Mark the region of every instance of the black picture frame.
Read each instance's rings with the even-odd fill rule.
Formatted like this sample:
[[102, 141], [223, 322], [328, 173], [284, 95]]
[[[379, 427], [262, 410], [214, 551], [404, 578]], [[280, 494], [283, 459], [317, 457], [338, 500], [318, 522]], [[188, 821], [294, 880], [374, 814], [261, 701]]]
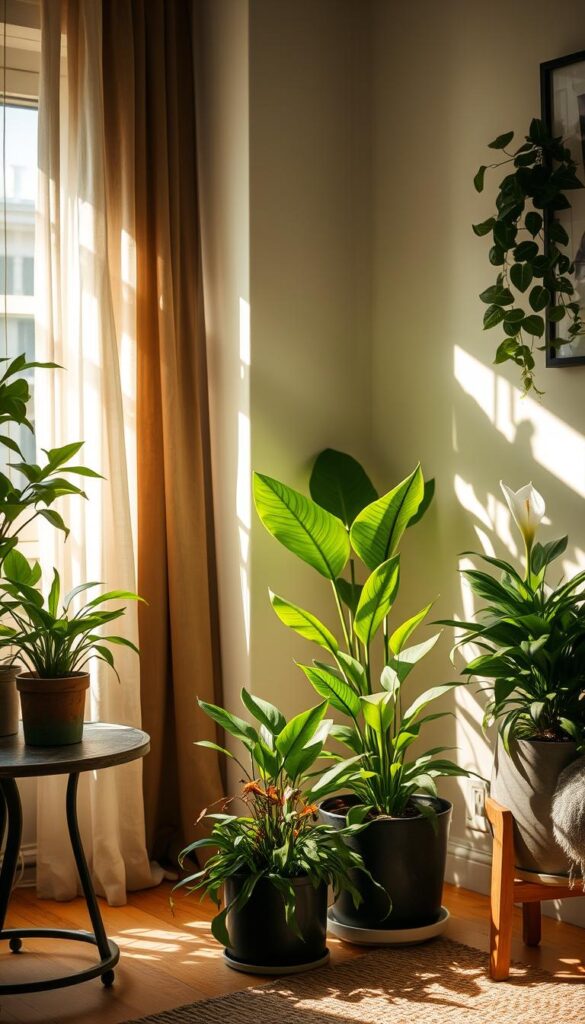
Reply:
[[[540, 68], [541, 118], [546, 129], [553, 135], [562, 135], [573, 152], [573, 156], [578, 162], [578, 175], [585, 183], [585, 49], [541, 64]], [[558, 125], [562, 113], [555, 108], [555, 78], [570, 66], [583, 64], [583, 93], [575, 97], [578, 105], [578, 140], [570, 131], [571, 125], [567, 123], [563, 132], [563, 124]], [[580, 339], [579, 343], [582, 353], [563, 356], [561, 353], [566, 346], [555, 348], [557, 325], [547, 321], [546, 330], [546, 366], [552, 368], [563, 368], [585, 364], [585, 339]], [[582, 249], [585, 256], [585, 189], [578, 193], [583, 199], [583, 208], [582, 212], [583, 230], [579, 243], [579, 249], [576, 248], [576, 239], [570, 234], [573, 244], [571, 257], [574, 261]], [[585, 308], [585, 261], [578, 261], [583, 263], [583, 277], [578, 289], [580, 302]], [[550, 215], [545, 215], [544, 226], [545, 251], [548, 251]], [[575, 71], [580, 74], [578, 66]]]

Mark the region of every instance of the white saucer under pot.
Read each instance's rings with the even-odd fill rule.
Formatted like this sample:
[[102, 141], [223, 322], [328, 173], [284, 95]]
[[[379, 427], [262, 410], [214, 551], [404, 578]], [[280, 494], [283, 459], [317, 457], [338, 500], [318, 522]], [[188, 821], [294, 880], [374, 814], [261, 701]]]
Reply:
[[378, 946], [393, 946], [412, 945], [426, 942], [442, 934], [446, 929], [450, 915], [446, 907], [442, 907], [438, 919], [433, 923], [412, 928], [388, 929], [359, 927], [341, 923], [336, 919], [333, 906], [328, 909], [328, 932], [338, 938], [346, 942], [357, 945]]

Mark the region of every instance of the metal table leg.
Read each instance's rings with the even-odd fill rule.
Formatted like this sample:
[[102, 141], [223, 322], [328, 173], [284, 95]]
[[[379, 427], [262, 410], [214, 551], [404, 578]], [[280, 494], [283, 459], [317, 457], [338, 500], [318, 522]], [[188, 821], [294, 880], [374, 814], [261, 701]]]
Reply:
[[60, 929], [24, 928], [4, 929], [4, 923], [16, 873], [22, 833], [22, 814], [18, 788], [14, 779], [0, 777], [0, 843], [6, 807], [8, 818], [8, 830], [6, 846], [0, 876], [0, 940], [9, 940], [11, 950], [16, 953], [20, 951], [23, 938], [56, 938], [84, 942], [97, 946], [101, 960], [92, 967], [63, 977], [40, 981], [0, 985], [0, 995], [19, 994], [46, 991], [71, 986], [100, 976], [106, 988], [114, 982], [114, 967], [118, 963], [120, 954], [117, 945], [107, 938], [93, 887], [81, 841], [77, 820], [76, 801], [79, 773], [69, 775], [66, 800], [67, 822], [73, 851], [92, 926], [94, 932]]

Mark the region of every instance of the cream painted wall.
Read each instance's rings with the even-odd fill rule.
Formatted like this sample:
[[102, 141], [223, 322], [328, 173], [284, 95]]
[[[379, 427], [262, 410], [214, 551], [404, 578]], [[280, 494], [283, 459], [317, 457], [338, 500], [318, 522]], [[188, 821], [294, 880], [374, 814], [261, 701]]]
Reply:
[[[367, 460], [370, 449], [370, 339], [368, 183], [369, 126], [364, 114], [363, 93], [367, 86], [367, 63], [361, 58], [367, 28], [358, 5], [346, 0], [254, 0], [250, 7], [250, 267], [252, 342], [251, 391], [253, 468], [304, 490], [312, 458], [325, 446], [342, 447]], [[288, 714], [319, 701], [292, 659], [310, 660], [314, 653], [309, 644], [289, 633], [275, 617], [268, 599], [268, 587], [335, 623], [331, 592], [327, 582], [283, 549], [267, 534], [254, 513], [252, 529], [252, 683], [258, 694], [275, 699]]]
[[[492, 0], [489, 4], [456, 0], [439, 4], [426, 0], [403, 5], [377, 0], [373, 8], [373, 280], [373, 434], [379, 460], [398, 479], [420, 458], [426, 472], [437, 477], [437, 501], [428, 522], [411, 535], [403, 550], [402, 601], [413, 609], [440, 592], [437, 616], [461, 615], [465, 607], [457, 572], [458, 553], [469, 548], [516, 554], [515, 540], [499, 489], [500, 477], [516, 488], [531, 479], [546, 498], [551, 524], [546, 538], [569, 532], [571, 542], [564, 568], [569, 572], [585, 564], [585, 405], [583, 399], [585, 368], [546, 370], [539, 355], [538, 383], [547, 392], [542, 402], [520, 398], [516, 373], [492, 364], [496, 332], [481, 332], [482, 305], [476, 295], [491, 282], [486, 241], [474, 237], [470, 225], [489, 216], [494, 195], [493, 179], [482, 197], [475, 193], [471, 178], [487, 154], [486, 143], [502, 131], [524, 132], [532, 116], [539, 116], [539, 62], [585, 48], [585, 8], [575, 0]], [[457, 720], [446, 733], [459, 745], [462, 762], [489, 775], [492, 754], [480, 729], [480, 705], [470, 690], [457, 698]], [[452, 868], [463, 881], [485, 879], [486, 839], [465, 829], [463, 786], [451, 786], [454, 809], [452, 835], [464, 857]], [[428, 669], [434, 679], [450, 678], [447, 636]]]
[[199, 186], [201, 202], [204, 296], [207, 334], [211, 432], [225, 703], [233, 708], [242, 685], [250, 686], [249, 622], [250, 441], [249, 214], [248, 0], [204, 0], [197, 6], [198, 18], [195, 24], [198, 79], [196, 83], [198, 127]]
[[[531, 478], [546, 497], [552, 524], [546, 535], [571, 534], [566, 570], [585, 564], [585, 535], [582, 512], [585, 489], [585, 369], [540, 371], [539, 378], [547, 393], [543, 402], [520, 398], [514, 373], [491, 366], [493, 337], [482, 334], [480, 292], [490, 280], [486, 243], [474, 237], [470, 225], [488, 215], [492, 191], [479, 198], [471, 182], [491, 137], [512, 127], [520, 133], [539, 108], [538, 63], [585, 46], [585, 15], [576, 0], [502, 2], [350, 0], [202, 0], [201, 178], [223, 654], [227, 702], [233, 707], [243, 683], [292, 712], [305, 705], [310, 693], [292, 660], [312, 655], [279, 624], [268, 605], [267, 586], [333, 620], [322, 582], [267, 536], [251, 511], [248, 470], [251, 466], [302, 487], [312, 455], [327, 444], [348, 449], [372, 468], [379, 485], [396, 483], [421, 459], [426, 474], [437, 477], [437, 501], [423, 524], [405, 537], [399, 614], [407, 615], [438, 594], [437, 617], [463, 613], [464, 605], [457, 569], [459, 551], [491, 544], [500, 552], [514, 552], [514, 538], [498, 492], [500, 476], [516, 487]], [[465, 828], [464, 785], [444, 787], [454, 804], [451, 876], [485, 889], [489, 860], [488, 838]], [[481, 707], [471, 689], [458, 696], [458, 720], [437, 727], [434, 738], [457, 743], [464, 764], [489, 775], [491, 752], [480, 728]], [[433, 658], [413, 679], [413, 689], [457, 676], [448, 660], [450, 637], [446, 634]], [[245, 318], [247, 301], [250, 306], [249, 364]]]

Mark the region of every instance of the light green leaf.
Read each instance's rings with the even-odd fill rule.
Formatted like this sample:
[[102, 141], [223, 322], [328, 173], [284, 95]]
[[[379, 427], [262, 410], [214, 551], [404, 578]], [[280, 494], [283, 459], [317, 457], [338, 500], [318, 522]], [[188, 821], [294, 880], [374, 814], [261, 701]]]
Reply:
[[299, 665], [318, 694], [329, 702], [334, 708], [355, 719], [360, 713], [360, 701], [354, 690], [330, 668], [324, 665], [319, 664], [314, 666]]
[[416, 514], [424, 495], [424, 481], [419, 464], [413, 473], [387, 494], [363, 509], [356, 518], [351, 528], [350, 535], [351, 543], [355, 551], [368, 567], [373, 570], [395, 553], [403, 533], [412, 517]]
[[394, 703], [390, 693], [385, 691], [360, 697], [364, 718], [366, 722], [374, 731], [378, 736], [384, 736], [392, 722], [394, 714]]
[[320, 574], [333, 581], [343, 570], [351, 553], [347, 531], [340, 520], [300, 493], [270, 477], [254, 473], [253, 481], [254, 499], [257, 512], [266, 529], [289, 550], [316, 569]]
[[198, 699], [198, 704], [205, 713], [223, 729], [242, 741], [249, 750], [258, 742], [258, 735], [255, 729], [248, 723], [222, 708]]
[[18, 551], [14, 549], [6, 556], [3, 565], [3, 571], [6, 578], [15, 583], [29, 584], [31, 581], [31, 575], [32, 571], [29, 561]]
[[384, 619], [389, 612], [397, 594], [399, 585], [399, 555], [395, 555], [377, 567], [371, 574], [364, 585], [354, 620], [354, 631], [363, 644], [368, 647]]
[[398, 655], [390, 659], [390, 666], [395, 669], [402, 683], [416, 664], [434, 647], [442, 633], [439, 632], [427, 640], [421, 643], [402, 650]]
[[269, 591], [272, 606], [280, 620], [287, 626], [306, 639], [313, 642], [335, 654], [338, 648], [337, 641], [331, 632], [311, 613]]
[[241, 695], [241, 699], [244, 705], [250, 712], [268, 731], [272, 736], [278, 736], [286, 724], [286, 721], [283, 714], [271, 703], [253, 695], [244, 688], [242, 688]]
[[234, 755], [227, 749], [211, 741], [205, 740], [201, 740], [199, 741], [194, 741], [194, 745], [204, 748], [213, 750], [221, 753], [232, 760]]
[[312, 798], [325, 795], [326, 792], [338, 789], [354, 772], [357, 762], [363, 758], [363, 754], [359, 754], [355, 756], [336, 763], [333, 767], [326, 771], [313, 785], [308, 795]]
[[48, 608], [49, 614], [55, 618], [58, 618], [58, 610], [60, 594], [60, 579], [58, 571], [54, 568], [53, 573], [53, 579], [48, 598]]
[[452, 690], [457, 686], [463, 684], [457, 683], [450, 683], [446, 684], [439, 684], [430, 688], [417, 697], [415, 700], [405, 712], [402, 719], [402, 727], [410, 729], [419, 716], [421, 711], [429, 704]]
[[351, 656], [341, 651], [338, 651], [336, 657], [339, 664], [346, 677], [353, 685], [358, 693], [366, 693], [368, 688], [366, 671], [359, 661]]
[[318, 726], [324, 716], [328, 702], [324, 702], [292, 718], [287, 724], [276, 739], [276, 748], [285, 760], [285, 770], [293, 776], [295, 763], [299, 754], [314, 736]]
[[396, 654], [400, 653], [405, 643], [424, 619], [432, 607], [434, 602], [429, 602], [422, 610], [399, 626], [392, 634], [389, 641], [391, 650]]

